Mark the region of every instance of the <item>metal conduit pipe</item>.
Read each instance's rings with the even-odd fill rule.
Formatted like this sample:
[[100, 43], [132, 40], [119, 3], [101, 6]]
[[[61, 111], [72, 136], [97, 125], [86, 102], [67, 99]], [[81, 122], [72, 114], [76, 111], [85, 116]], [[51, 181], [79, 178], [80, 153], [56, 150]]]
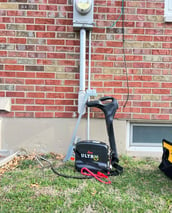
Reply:
[[[90, 86], [91, 78], [91, 29], [89, 32], [89, 57], [88, 61], [89, 59], [88, 64], [88, 90], [92, 89], [90, 88], [91, 84]], [[87, 140], [91, 139], [90, 138], [90, 109], [88, 106], [87, 111]], [[90, 98], [90, 96], [88, 99], [89, 102]]]
[[85, 74], [86, 64], [85, 66], [86, 62], [86, 31], [85, 29], [81, 29], [80, 32], [80, 86], [79, 90], [78, 107], [78, 111], [79, 115], [81, 113], [81, 109], [83, 101], [85, 94]]

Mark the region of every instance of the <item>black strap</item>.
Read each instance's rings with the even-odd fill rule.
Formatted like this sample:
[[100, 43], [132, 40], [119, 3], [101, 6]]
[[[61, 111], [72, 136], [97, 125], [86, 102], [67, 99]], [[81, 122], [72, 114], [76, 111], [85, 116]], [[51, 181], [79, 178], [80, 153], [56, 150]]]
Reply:
[[114, 169], [115, 170], [111, 170], [110, 172], [110, 176], [115, 176], [119, 175], [123, 173], [123, 167], [119, 165], [119, 164], [115, 162], [116, 163], [112, 163], [114, 164], [112, 165]]

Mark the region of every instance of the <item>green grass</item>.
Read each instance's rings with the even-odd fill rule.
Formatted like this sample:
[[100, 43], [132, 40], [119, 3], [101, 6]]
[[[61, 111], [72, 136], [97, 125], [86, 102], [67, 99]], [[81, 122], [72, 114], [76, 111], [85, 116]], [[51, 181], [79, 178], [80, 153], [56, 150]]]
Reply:
[[[129, 213], [133, 212], [146, 213], [156, 212], [163, 213], [172, 212], [172, 181], [163, 175], [163, 174], [158, 168], [160, 162], [152, 159], [138, 159], [124, 156], [120, 158], [120, 164], [124, 167], [124, 171], [122, 175], [114, 177], [110, 177], [112, 183], [108, 185], [103, 184], [94, 179], [83, 180], [73, 179], [69, 179], [57, 176], [47, 167], [43, 169], [39, 166], [37, 161], [29, 160], [24, 160], [20, 162], [18, 168], [4, 173], [0, 178], [0, 212], [5, 213], [23, 213], [27, 212], [38, 213], [61, 213], [92, 212], [113, 212]], [[81, 175], [74, 171], [72, 162], [65, 165], [60, 167], [60, 172], [70, 175]], [[59, 161], [52, 160], [59, 164]]]

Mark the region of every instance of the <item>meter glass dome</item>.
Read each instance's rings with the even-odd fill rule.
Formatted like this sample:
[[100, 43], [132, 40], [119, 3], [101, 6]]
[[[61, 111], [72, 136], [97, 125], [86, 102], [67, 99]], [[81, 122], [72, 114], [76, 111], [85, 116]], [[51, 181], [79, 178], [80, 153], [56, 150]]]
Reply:
[[91, 0], [76, 0], [76, 8], [78, 12], [82, 14], [86, 14], [90, 11], [91, 7]]

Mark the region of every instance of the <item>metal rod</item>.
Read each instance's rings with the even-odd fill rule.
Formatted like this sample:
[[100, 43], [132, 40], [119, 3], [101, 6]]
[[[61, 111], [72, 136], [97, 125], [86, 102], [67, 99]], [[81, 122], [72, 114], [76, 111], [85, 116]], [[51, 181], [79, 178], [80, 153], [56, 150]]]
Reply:
[[[90, 88], [91, 76], [91, 31], [89, 31], [89, 54], [88, 69], [88, 90], [92, 89]], [[87, 140], [91, 139], [90, 138], [90, 108], [87, 108]], [[89, 96], [88, 101], [90, 101], [90, 97]]]
[[80, 32], [80, 91], [85, 91], [85, 68], [86, 52], [86, 31], [85, 29], [81, 29]]
[[86, 62], [86, 31], [85, 29], [81, 29], [80, 32], [80, 85], [78, 99], [78, 113], [80, 114], [82, 106], [83, 101], [85, 94], [85, 72], [86, 64], [85, 66]]

